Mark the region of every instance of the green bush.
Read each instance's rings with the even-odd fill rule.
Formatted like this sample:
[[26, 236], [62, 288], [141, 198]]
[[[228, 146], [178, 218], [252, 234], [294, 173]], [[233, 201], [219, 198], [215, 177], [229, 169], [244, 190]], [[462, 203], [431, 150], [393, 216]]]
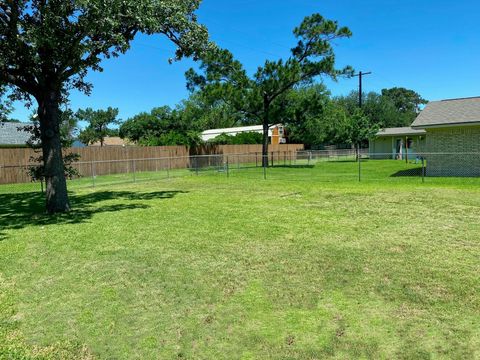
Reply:
[[202, 142], [199, 133], [194, 131], [190, 131], [186, 133], [174, 131], [170, 131], [158, 136], [149, 136], [145, 138], [139, 140], [139, 144], [145, 146], [190, 146], [199, 146]]
[[253, 132], [243, 132], [245, 133], [240, 133], [236, 135], [229, 135], [224, 133], [208, 141], [209, 144], [220, 145], [232, 145], [255, 144], [262, 144], [263, 136], [261, 133]]

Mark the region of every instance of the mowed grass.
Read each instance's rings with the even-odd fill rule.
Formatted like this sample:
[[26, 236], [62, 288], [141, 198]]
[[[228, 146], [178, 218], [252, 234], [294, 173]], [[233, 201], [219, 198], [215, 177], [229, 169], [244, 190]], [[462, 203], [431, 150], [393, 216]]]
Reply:
[[268, 181], [263, 181], [261, 169], [231, 171], [230, 177], [213, 172], [134, 184], [110, 185], [93, 189], [72, 186], [72, 213], [51, 219], [42, 215], [42, 197], [32, 192], [0, 193], [0, 358], [201, 359], [325, 359], [375, 358], [396, 359], [480, 359], [480, 182], [476, 179], [427, 179], [423, 185], [419, 177], [391, 177], [398, 169], [398, 162], [368, 162], [364, 163], [364, 182], [358, 183], [355, 163], [319, 163], [316, 167], [268, 169]]

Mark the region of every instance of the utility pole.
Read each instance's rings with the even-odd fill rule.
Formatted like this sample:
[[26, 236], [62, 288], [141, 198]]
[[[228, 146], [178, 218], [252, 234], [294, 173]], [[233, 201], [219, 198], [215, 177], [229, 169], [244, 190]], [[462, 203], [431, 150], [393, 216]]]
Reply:
[[359, 107], [361, 108], [363, 104], [362, 97], [363, 99], [363, 76], [372, 74], [372, 72], [363, 72], [361, 71], [357, 74], [353, 75], [353, 77], [359, 77]]
[[[372, 72], [363, 72], [361, 71], [357, 74], [353, 75], [353, 77], [354, 77], [358, 76], [359, 80], [359, 108], [362, 108], [363, 102], [363, 76], [372, 74]], [[356, 149], [357, 155], [356, 155], [358, 163], [358, 169], [359, 183], [361, 180], [361, 153], [360, 140], [356, 145]]]

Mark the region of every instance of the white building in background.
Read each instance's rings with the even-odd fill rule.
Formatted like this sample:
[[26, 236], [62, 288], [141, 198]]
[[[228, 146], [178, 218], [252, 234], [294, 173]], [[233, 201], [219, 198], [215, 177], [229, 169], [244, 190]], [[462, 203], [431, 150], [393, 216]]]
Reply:
[[[234, 136], [240, 133], [256, 132], [262, 134], [263, 132], [263, 125], [254, 125], [256, 126], [234, 127], [232, 128], [214, 129], [204, 131], [201, 135], [203, 141], [208, 141], [215, 138], [220, 135], [223, 134]], [[285, 130], [283, 124], [272, 125], [269, 129], [269, 135], [270, 144], [281, 144], [286, 143]]]

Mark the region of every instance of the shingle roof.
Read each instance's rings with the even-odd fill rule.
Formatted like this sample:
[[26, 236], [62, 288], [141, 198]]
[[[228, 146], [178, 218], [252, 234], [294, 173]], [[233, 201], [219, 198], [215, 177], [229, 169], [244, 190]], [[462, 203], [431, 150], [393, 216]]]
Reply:
[[28, 132], [23, 131], [18, 129], [30, 125], [25, 123], [20, 123], [0, 122], [0, 145], [25, 145], [31, 136]]
[[[203, 131], [201, 135], [203, 140], [207, 141], [214, 138], [219, 135], [224, 134], [235, 135], [239, 133], [250, 132], [256, 132], [260, 133], [263, 132], [263, 125], [255, 125], [253, 126], [236, 127], [230, 128], [216, 129], [212, 129]], [[278, 124], [270, 126], [269, 136], [271, 135], [271, 131], [276, 127], [282, 124]]]
[[425, 135], [426, 131], [425, 130], [417, 129], [413, 129], [410, 127], [399, 127], [395, 128], [389, 128], [381, 129], [376, 135], [377, 137], [386, 136], [402, 136], [421, 135]]
[[258, 131], [262, 131], [264, 126], [260, 125], [255, 125], [253, 126], [236, 127], [228, 128], [214, 129], [206, 130], [202, 132], [202, 135], [221, 134], [225, 133], [226, 134], [231, 133], [246, 132], [253, 131], [251, 132]]
[[473, 97], [471, 98], [464, 98], [430, 102], [419, 115], [412, 125], [412, 127], [417, 128], [434, 127], [441, 126], [464, 125], [479, 123], [480, 125], [480, 97]]

